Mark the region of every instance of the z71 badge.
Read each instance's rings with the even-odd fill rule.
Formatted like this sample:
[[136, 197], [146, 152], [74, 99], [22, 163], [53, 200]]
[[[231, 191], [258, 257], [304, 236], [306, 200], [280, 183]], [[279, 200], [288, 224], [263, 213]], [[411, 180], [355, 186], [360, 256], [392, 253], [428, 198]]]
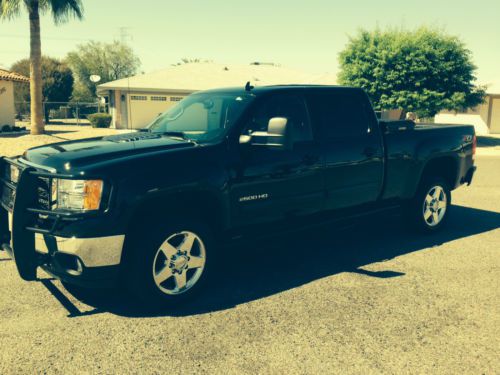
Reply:
[[264, 200], [269, 198], [269, 194], [266, 193], [264, 194], [255, 195], [242, 197], [239, 200], [239, 202], [244, 202], [260, 200]]

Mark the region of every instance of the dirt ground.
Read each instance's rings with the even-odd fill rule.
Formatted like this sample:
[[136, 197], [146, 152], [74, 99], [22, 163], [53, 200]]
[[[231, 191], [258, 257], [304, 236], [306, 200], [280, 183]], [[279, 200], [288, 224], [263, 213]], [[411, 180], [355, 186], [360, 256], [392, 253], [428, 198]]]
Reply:
[[[471, 187], [462, 187], [454, 192], [449, 221], [441, 233], [424, 237], [408, 231], [397, 217], [370, 219], [348, 229], [324, 228], [253, 246], [243, 246], [228, 250], [216, 288], [193, 304], [178, 310], [150, 311], [131, 304], [118, 290], [96, 295], [71, 294], [59, 282], [40, 272], [41, 282], [27, 283], [19, 278], [13, 262], [0, 253], [0, 374], [40, 373], [55, 374], [81, 373], [102, 374], [114, 373], [233, 374], [499, 374], [500, 363], [500, 156], [481, 156], [477, 157], [478, 172]], [[0, 139], [0, 153], [19, 154], [30, 141], [21, 138], [10, 140]], [[94, 129], [87, 134], [113, 131]], [[77, 136], [69, 131], [60, 137]]]

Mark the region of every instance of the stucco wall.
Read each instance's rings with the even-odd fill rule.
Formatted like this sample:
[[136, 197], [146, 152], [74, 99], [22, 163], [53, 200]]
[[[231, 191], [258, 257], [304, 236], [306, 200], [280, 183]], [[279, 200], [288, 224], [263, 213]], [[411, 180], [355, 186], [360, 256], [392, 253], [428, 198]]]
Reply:
[[14, 125], [15, 118], [14, 95], [13, 86], [13, 82], [9, 81], [0, 80], [0, 127], [6, 124], [9, 125]]

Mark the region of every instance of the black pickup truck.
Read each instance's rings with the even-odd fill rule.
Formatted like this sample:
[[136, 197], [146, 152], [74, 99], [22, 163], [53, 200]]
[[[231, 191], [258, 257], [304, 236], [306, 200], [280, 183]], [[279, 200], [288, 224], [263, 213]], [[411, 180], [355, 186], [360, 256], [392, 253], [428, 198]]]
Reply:
[[221, 89], [195, 93], [154, 120], [147, 128], [137, 132], [47, 145], [27, 150], [21, 157], [0, 159], [1, 182], [0, 245], [12, 256], [23, 280], [36, 280], [38, 266], [65, 282], [85, 287], [119, 285], [152, 302], [178, 303], [205, 287], [222, 249], [224, 241], [294, 230], [307, 224], [338, 220], [400, 207], [414, 228], [429, 232], [439, 229], [445, 221], [451, 199], [450, 192], [465, 183], [470, 184], [474, 173], [475, 134], [473, 126], [416, 125], [412, 122], [378, 122], [367, 95], [361, 89], [324, 86], [275, 86], [255, 88], [248, 85], [244, 88]]

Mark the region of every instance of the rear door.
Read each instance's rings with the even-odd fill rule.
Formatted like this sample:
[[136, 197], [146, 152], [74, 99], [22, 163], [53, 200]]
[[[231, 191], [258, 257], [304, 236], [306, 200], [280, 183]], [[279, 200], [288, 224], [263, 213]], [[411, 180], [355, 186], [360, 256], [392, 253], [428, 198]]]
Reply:
[[291, 127], [292, 149], [288, 150], [248, 145], [240, 145], [241, 158], [231, 185], [232, 216], [233, 222], [236, 226], [278, 221], [284, 219], [312, 214], [322, 209], [324, 205], [324, 184], [320, 152], [303, 96], [298, 93], [275, 93], [259, 99], [245, 124], [242, 134], [250, 134], [256, 131], [266, 131], [269, 120], [274, 117], [284, 117], [288, 119], [288, 126]]
[[312, 119], [319, 131], [321, 152], [325, 159], [324, 171], [325, 175], [326, 201], [326, 209], [335, 209], [352, 207], [376, 201], [382, 189], [384, 174], [384, 154], [382, 137], [374, 114], [367, 96], [361, 90], [341, 89], [312, 90], [308, 98]]

